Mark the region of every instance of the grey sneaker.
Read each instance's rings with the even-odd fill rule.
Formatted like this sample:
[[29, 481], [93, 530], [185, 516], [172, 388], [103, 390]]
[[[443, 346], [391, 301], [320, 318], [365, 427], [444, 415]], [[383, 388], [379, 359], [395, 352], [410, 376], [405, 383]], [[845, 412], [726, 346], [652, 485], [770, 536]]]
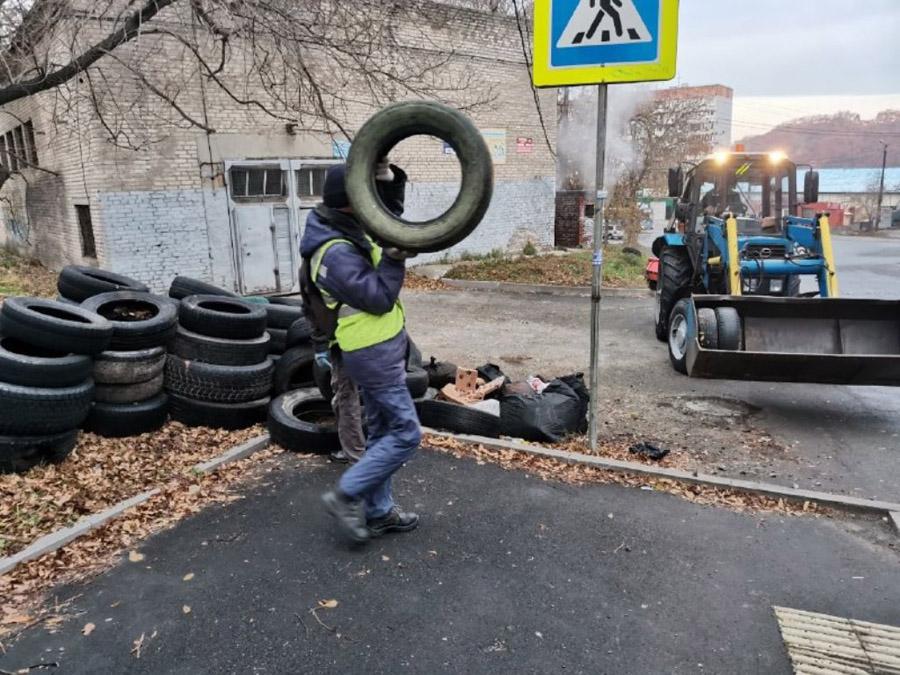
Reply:
[[361, 499], [350, 500], [333, 490], [322, 495], [322, 500], [326, 508], [334, 519], [337, 526], [341, 533], [355, 543], [363, 543], [369, 539], [370, 533], [366, 525], [365, 504]]
[[381, 517], [367, 520], [366, 524], [368, 529], [369, 535], [374, 538], [390, 532], [408, 532], [414, 530], [418, 526], [419, 518], [417, 514], [409, 512], [402, 512], [395, 506], [389, 513]]

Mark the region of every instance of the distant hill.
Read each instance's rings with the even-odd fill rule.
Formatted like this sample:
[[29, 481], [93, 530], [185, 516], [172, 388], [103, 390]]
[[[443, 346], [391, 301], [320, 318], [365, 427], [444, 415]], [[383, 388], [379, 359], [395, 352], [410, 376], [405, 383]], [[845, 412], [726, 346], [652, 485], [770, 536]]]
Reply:
[[792, 160], [798, 163], [808, 163], [818, 167], [856, 168], [881, 166], [882, 156], [881, 140], [892, 146], [888, 151], [888, 166], [900, 166], [900, 110], [884, 110], [871, 120], [862, 120], [859, 114], [848, 112], [799, 118], [782, 124], [764, 134], [748, 137], [740, 141], [746, 146], [747, 151], [766, 151], [776, 149], [784, 150]]

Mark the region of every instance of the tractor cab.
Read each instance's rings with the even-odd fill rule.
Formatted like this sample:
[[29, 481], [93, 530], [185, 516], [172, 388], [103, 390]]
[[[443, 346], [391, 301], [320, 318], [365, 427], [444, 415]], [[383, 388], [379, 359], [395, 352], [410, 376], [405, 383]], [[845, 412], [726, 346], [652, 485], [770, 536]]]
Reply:
[[[655, 255], [666, 244], [673, 244], [673, 234], [687, 250], [690, 259], [696, 262], [696, 280], [706, 293], [734, 293], [728, 276], [727, 229], [729, 221], [733, 222], [737, 238], [737, 257], [746, 264], [740, 275], [740, 295], [797, 296], [800, 292], [800, 268], [792, 264], [795, 260], [810, 258], [811, 250], [802, 244], [812, 236], [815, 224], [811, 221], [802, 223], [795, 217], [798, 212], [797, 187], [797, 166], [780, 152], [765, 153], [721, 152], [700, 162], [685, 174], [680, 167], [669, 171], [669, 195], [679, 198], [673, 220], [664, 236], [654, 243]], [[817, 200], [817, 174], [810, 170], [805, 176], [804, 203]], [[808, 225], [805, 231], [795, 230], [800, 225]]]

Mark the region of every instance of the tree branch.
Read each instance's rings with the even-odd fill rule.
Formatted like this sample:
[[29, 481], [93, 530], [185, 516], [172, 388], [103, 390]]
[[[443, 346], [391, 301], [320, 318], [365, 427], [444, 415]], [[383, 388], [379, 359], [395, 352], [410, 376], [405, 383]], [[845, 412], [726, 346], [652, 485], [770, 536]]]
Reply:
[[122, 27], [88, 49], [64, 66], [52, 72], [22, 82], [12, 83], [0, 90], [0, 105], [8, 103], [58, 86], [68, 81], [109, 53], [113, 49], [137, 36], [143, 24], [168, 6], [173, 4], [179, 0], [148, 0], [142, 9], [130, 15]]

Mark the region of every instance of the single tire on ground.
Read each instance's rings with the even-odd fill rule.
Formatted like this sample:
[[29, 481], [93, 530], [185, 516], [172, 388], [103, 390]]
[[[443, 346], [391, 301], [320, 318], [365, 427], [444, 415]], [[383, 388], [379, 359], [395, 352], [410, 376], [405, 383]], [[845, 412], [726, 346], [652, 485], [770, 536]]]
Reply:
[[698, 341], [703, 348], [710, 349], [718, 349], [718, 327], [715, 310], [711, 308], [700, 308], [697, 310], [698, 326]]
[[696, 337], [696, 327], [693, 323], [688, 299], [681, 299], [675, 305], [669, 318], [668, 350], [671, 364], [676, 371], [687, 375], [687, 352], [689, 343]]
[[144, 401], [157, 396], [162, 392], [164, 384], [164, 373], [160, 373], [148, 381], [129, 384], [96, 384], [94, 398], [96, 402], [120, 404], [130, 404]]
[[326, 454], [339, 450], [340, 444], [330, 403], [314, 389], [309, 388], [287, 392], [273, 399], [269, 408], [268, 427], [272, 440], [284, 449], [296, 452]]
[[271, 339], [267, 332], [256, 338], [245, 340], [235, 340], [212, 337], [190, 331], [179, 325], [170, 346], [170, 351], [176, 355], [186, 360], [222, 365], [244, 366], [259, 363], [265, 360], [269, 352]]
[[733, 307], [717, 307], [715, 311], [716, 320], [718, 328], [718, 348], [723, 350], [738, 351], [742, 349], [743, 339], [743, 332], [741, 320], [737, 310]]
[[94, 380], [97, 385], [130, 384], [149, 381], [164, 371], [166, 356], [166, 351], [164, 347], [156, 347], [148, 349], [132, 351], [104, 351], [95, 358], [93, 369]]
[[170, 393], [196, 400], [223, 403], [238, 403], [256, 400], [268, 396], [271, 390], [274, 366], [269, 359], [257, 364], [242, 366], [226, 366], [185, 360], [171, 354], [167, 358], [165, 377], [165, 387]]
[[659, 341], [666, 341], [668, 337], [668, 320], [674, 306], [680, 299], [690, 294], [693, 273], [689, 255], [686, 249], [671, 247], [664, 247], [660, 255], [657, 295], [656, 334]]
[[315, 386], [313, 371], [315, 351], [311, 345], [306, 345], [286, 350], [279, 360], [274, 375], [273, 390], [276, 395], [292, 390], [310, 388]]
[[288, 349], [287, 344], [287, 338], [288, 330], [284, 329], [268, 328], [266, 333], [270, 336], [270, 340], [268, 350], [270, 354], [283, 354]]
[[312, 324], [306, 317], [302, 317], [293, 323], [287, 331], [285, 344], [287, 349], [307, 344], [311, 341], [313, 330]]
[[170, 298], [179, 300], [192, 295], [217, 295], [227, 297], [237, 298], [238, 296], [234, 293], [217, 286], [198, 280], [182, 276], [177, 276], [171, 283], [168, 294]]
[[13, 384], [41, 387], [62, 387], [75, 385], [91, 377], [92, 365], [91, 358], [85, 355], [65, 354], [35, 346], [13, 337], [0, 337], [0, 380]]
[[177, 322], [177, 307], [170, 299], [132, 291], [118, 291], [94, 296], [82, 303], [83, 308], [96, 313], [110, 321], [113, 326], [113, 336], [107, 349], [113, 351], [134, 351], [157, 347], [167, 344], [174, 333]]
[[[490, 203], [493, 187], [493, 161], [483, 137], [471, 120], [458, 110], [433, 102], [411, 101], [389, 105], [373, 115], [355, 135], [347, 161], [346, 189], [356, 217], [375, 238], [384, 244], [415, 252], [431, 252], [445, 249], [465, 239], [479, 224]], [[421, 223], [412, 223], [394, 215], [383, 204], [373, 179], [377, 162], [401, 141], [415, 135], [428, 135], [440, 138], [454, 149], [461, 168], [461, 182], [458, 196], [448, 211], [437, 217]]]
[[187, 297], [181, 300], [179, 311], [179, 319], [182, 326], [193, 332], [214, 337], [230, 339], [252, 339], [260, 337], [266, 329], [266, 315], [265, 306], [250, 304], [238, 299], [212, 295], [196, 295]]
[[265, 421], [270, 401], [269, 396], [257, 400], [233, 404], [217, 403], [198, 401], [171, 394], [170, 399], [170, 410], [172, 418], [188, 426], [216, 428], [233, 430], [247, 428]]
[[71, 452], [77, 443], [79, 431], [75, 429], [51, 435], [35, 436], [0, 436], [0, 473], [21, 473], [43, 463], [55, 463], [63, 461]]
[[89, 379], [75, 386], [52, 388], [27, 387], [0, 382], [0, 434], [9, 435], [29, 435], [33, 436], [53, 434], [78, 428], [83, 422], [89, 412], [94, 390], [93, 381]]
[[160, 393], [150, 399], [133, 403], [113, 403], [95, 402], [83, 426], [85, 430], [106, 437], [128, 437], [156, 431], [164, 425], [168, 417], [168, 396], [164, 393]]
[[110, 322], [96, 314], [80, 307], [67, 305], [55, 301], [23, 297], [13, 297], [5, 300], [0, 311], [0, 334], [49, 350], [59, 349], [63, 344], [70, 353], [92, 355], [105, 351], [112, 337], [113, 327]]
[[82, 302], [93, 296], [114, 291], [124, 291], [149, 292], [149, 288], [141, 282], [129, 277], [93, 267], [71, 265], [63, 268], [58, 278], [57, 288], [61, 296], [78, 302]]
[[301, 307], [297, 307], [270, 303], [265, 308], [267, 319], [267, 328], [289, 329], [294, 322], [304, 317], [304, 311]]
[[458, 433], [497, 438], [500, 434], [500, 417], [475, 409], [445, 401], [433, 400], [420, 400], [415, 403], [420, 422], [423, 426]]

